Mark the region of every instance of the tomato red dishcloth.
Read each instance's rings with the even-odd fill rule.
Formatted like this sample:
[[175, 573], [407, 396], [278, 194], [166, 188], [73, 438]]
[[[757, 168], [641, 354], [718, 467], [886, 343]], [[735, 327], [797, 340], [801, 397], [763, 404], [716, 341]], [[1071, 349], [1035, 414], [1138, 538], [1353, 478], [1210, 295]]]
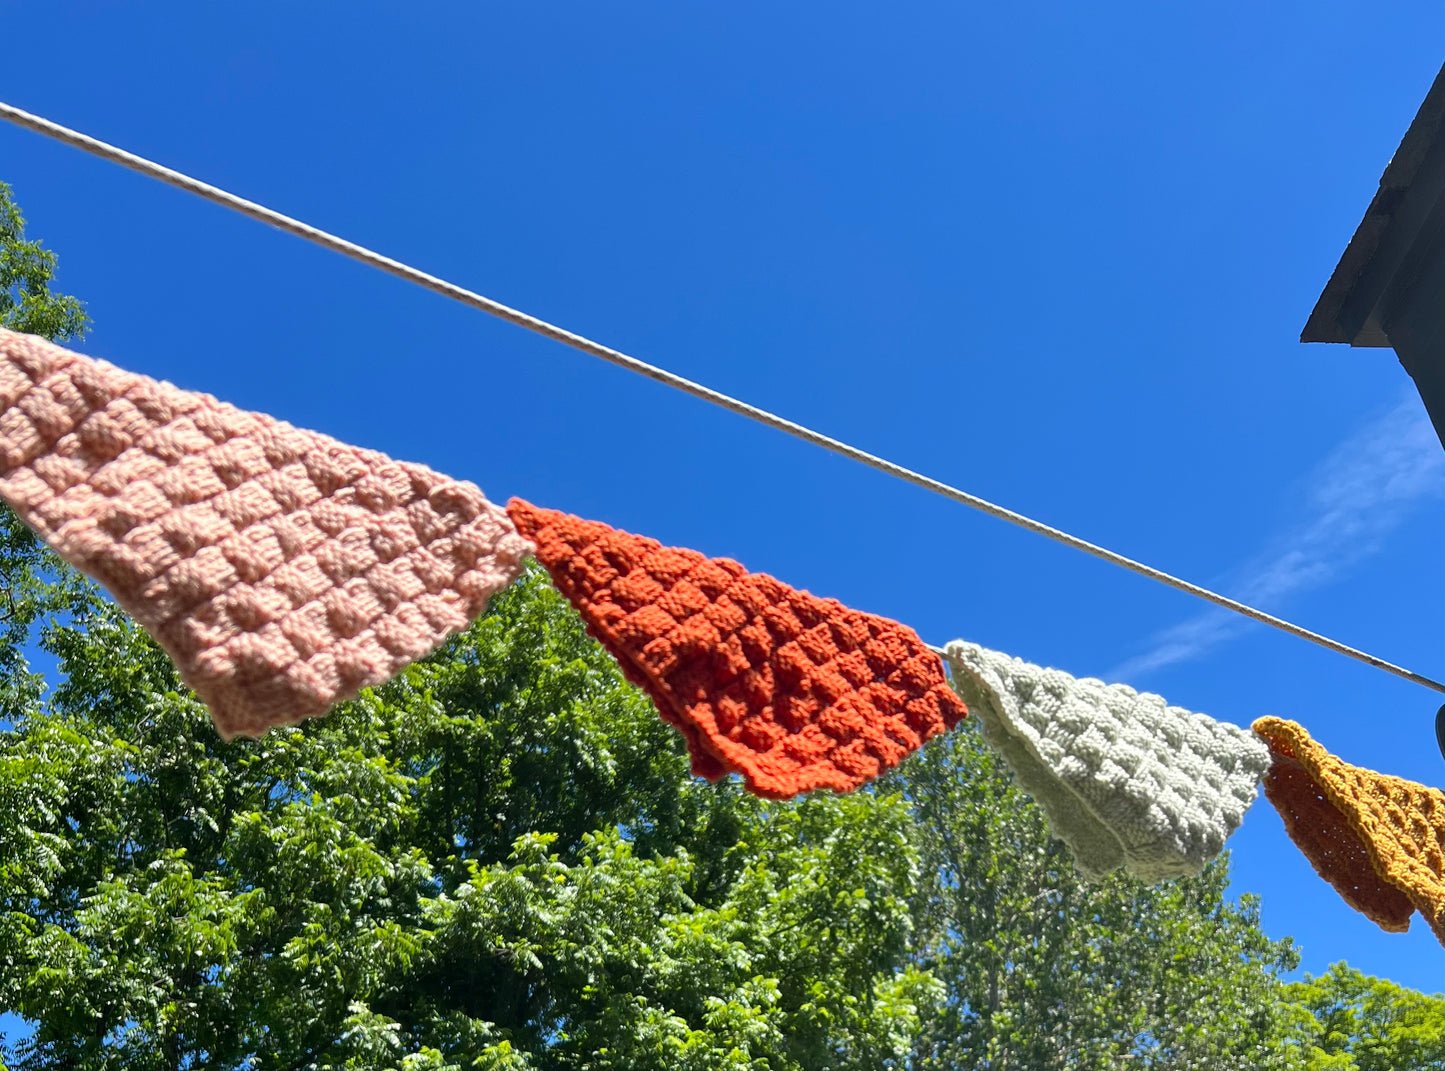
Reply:
[[1445, 794], [1435, 788], [1348, 764], [1330, 753], [1295, 722], [1269, 716], [1254, 721], [1252, 729], [1268, 744], [1275, 760], [1265, 778], [1265, 793], [1280, 813], [1288, 832], [1320, 876], [1330, 883], [1350, 905], [1390, 932], [1407, 931], [1413, 909], [1418, 909], [1445, 945]]
[[476, 486], [370, 451], [67, 351], [42, 339], [0, 329], [0, 495], [68, 562], [102, 582], [175, 661], [182, 678], [206, 704], [222, 737], [259, 736], [272, 726], [295, 723], [393, 675], [484, 611], [489, 596], [518, 577], [531, 546]]
[[627, 677], [650, 694], [662, 716], [685, 736], [695, 773], [712, 781], [737, 772], [756, 795], [781, 799], [816, 789], [850, 792], [892, 766], [932, 736], [956, 725], [967, 710], [945, 681], [940, 661], [910, 628], [792, 588], [765, 574], [751, 573], [731, 559], [715, 559], [512, 498], [507, 509], [519, 532], [536, 543], [536, 555], [580, 612], [591, 634], [618, 659]]

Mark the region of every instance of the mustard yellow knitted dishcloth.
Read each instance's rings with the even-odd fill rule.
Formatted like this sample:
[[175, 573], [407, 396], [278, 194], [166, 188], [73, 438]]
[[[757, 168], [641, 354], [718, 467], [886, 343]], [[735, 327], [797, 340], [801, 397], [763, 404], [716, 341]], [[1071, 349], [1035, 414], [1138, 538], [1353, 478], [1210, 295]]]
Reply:
[[1282, 816], [1288, 833], [1316, 870], [1347, 902], [1389, 932], [1404, 932], [1408, 927], [1413, 908], [1419, 910], [1444, 945], [1445, 935], [1445, 794], [1434, 788], [1348, 764], [1324, 749], [1298, 723], [1274, 717], [1256, 719], [1251, 728], [1270, 746], [1274, 761], [1265, 778], [1265, 792]]

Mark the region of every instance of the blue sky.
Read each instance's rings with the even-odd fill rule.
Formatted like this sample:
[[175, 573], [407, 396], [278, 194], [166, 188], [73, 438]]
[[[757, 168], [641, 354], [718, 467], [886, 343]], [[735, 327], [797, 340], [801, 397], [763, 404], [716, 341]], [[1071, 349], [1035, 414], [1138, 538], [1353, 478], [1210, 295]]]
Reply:
[[[1389, 351], [1299, 345], [1297, 335], [1441, 62], [1442, 10], [1431, 3], [1015, 4], [685, 4], [492, 4], [6, 5], [1, 98], [203, 178], [1048, 522], [1437, 677], [1442, 673], [1442, 455], [1408, 379]], [[1433, 693], [1259, 626], [1240, 626], [1197, 601], [777, 434], [24, 131], [0, 128], [0, 171], [96, 322], [87, 352], [477, 482], [497, 501], [513, 494], [742, 562], [823, 595], [907, 622], [934, 644], [959, 636], [1082, 675], [1110, 675], [1239, 725], [1267, 712], [1296, 719], [1347, 761], [1439, 784]], [[1408, 936], [1384, 935], [1317, 879], [1262, 799], [1232, 841], [1236, 890], [1261, 893], [1267, 931], [1296, 937], [1313, 972], [1338, 959], [1418, 988], [1440, 989], [1442, 951], [1419, 919]]]

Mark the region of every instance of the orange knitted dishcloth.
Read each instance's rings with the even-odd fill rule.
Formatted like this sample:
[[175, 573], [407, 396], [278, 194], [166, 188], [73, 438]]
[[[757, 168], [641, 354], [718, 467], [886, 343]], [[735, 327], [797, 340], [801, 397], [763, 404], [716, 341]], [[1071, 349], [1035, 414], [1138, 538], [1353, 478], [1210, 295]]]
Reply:
[[1418, 909], [1445, 945], [1445, 792], [1418, 783], [1353, 766], [1332, 755], [1295, 722], [1263, 716], [1251, 728], [1268, 744], [1275, 759], [1265, 778], [1265, 793], [1281, 814], [1288, 832], [1316, 870], [1347, 902], [1389, 932], [1407, 931], [1413, 909]]
[[68, 562], [102, 582], [175, 661], [182, 679], [206, 702], [221, 736], [260, 735], [273, 725], [293, 724], [393, 675], [482, 612], [490, 595], [519, 576], [530, 546], [476, 486], [311, 432], [68, 351], [41, 339], [0, 329], [0, 495]]
[[910, 628], [789, 587], [766, 574], [750, 573], [733, 561], [675, 547], [514, 499], [506, 507], [519, 532], [536, 543], [536, 555], [584, 618], [589, 632], [617, 658], [626, 676], [651, 696], [661, 714], [687, 741], [694, 773], [711, 781], [738, 772], [753, 793], [778, 800], [816, 789], [851, 791], [895, 764], [934, 735], [956, 725], [967, 710], [947, 684], [939, 660]]

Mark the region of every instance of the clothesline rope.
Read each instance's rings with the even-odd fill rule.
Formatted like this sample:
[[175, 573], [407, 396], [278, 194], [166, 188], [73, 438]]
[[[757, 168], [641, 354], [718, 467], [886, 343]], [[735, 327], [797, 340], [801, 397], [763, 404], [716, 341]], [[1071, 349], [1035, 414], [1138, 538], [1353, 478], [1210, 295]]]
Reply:
[[0, 118], [166, 183], [301, 238], [653, 380], [1047, 538], [1342, 655], [1445, 694], [1445, 684], [1088, 541], [641, 360], [192, 177], [1, 101]]

